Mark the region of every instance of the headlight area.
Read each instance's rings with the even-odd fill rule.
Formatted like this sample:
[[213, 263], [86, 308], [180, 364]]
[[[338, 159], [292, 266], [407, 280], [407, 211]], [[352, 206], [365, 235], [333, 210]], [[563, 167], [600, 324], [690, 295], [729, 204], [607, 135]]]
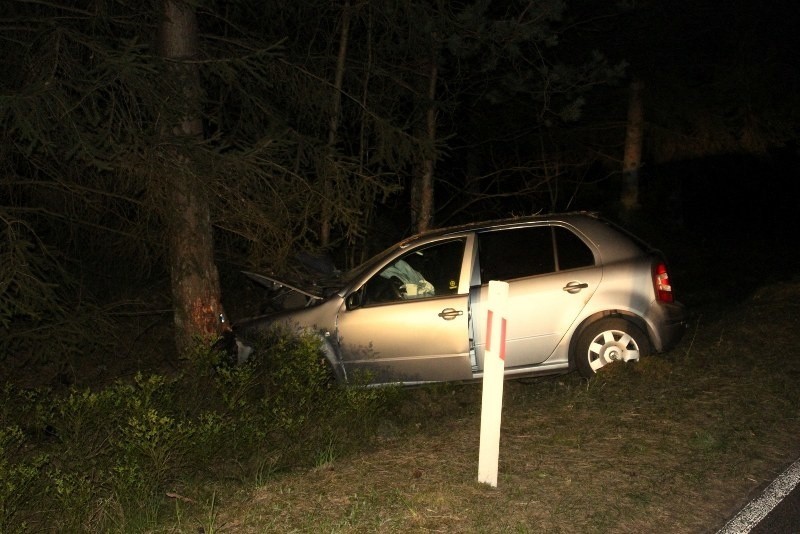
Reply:
[[212, 348], [223, 354], [227, 360], [229, 364], [235, 364], [239, 365], [246, 362], [249, 358], [253, 351], [252, 347], [244, 343], [236, 337], [233, 331], [229, 330], [222, 334], [220, 338], [215, 342]]
[[252, 347], [243, 343], [237, 339], [235, 341], [236, 352], [235, 353], [238, 365], [240, 365], [246, 362], [249, 358], [253, 351]]

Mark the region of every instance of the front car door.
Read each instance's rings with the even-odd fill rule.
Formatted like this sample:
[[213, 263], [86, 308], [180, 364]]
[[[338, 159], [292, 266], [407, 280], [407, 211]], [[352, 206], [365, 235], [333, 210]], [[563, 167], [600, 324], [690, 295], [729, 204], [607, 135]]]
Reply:
[[467, 242], [472, 243], [471, 235], [419, 246], [388, 261], [346, 298], [337, 320], [337, 339], [341, 360], [350, 380], [366, 380], [373, 383], [446, 381], [471, 379], [472, 369], [469, 357], [469, 283], [464, 260]]

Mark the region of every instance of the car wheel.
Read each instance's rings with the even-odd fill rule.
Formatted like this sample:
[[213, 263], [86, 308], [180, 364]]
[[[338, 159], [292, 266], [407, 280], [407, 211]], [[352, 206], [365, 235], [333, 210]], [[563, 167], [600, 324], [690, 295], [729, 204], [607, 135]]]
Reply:
[[574, 362], [580, 374], [587, 378], [593, 377], [599, 369], [615, 361], [638, 361], [640, 357], [648, 355], [650, 351], [650, 342], [644, 332], [634, 324], [624, 319], [618, 318], [601, 320], [587, 327], [580, 335], [574, 347]]

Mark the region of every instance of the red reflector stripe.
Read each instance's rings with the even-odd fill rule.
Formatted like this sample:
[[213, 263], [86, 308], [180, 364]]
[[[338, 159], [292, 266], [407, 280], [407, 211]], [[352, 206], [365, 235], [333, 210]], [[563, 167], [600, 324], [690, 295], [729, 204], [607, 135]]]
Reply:
[[499, 356], [501, 360], [505, 361], [506, 343], [506, 327], [507, 323], [505, 317], [501, 321], [501, 332], [500, 351]]
[[[501, 360], [505, 361], [506, 343], [506, 334], [507, 322], [505, 318], [501, 318], [501, 323], [499, 355]], [[487, 323], [486, 348], [487, 352], [492, 350], [492, 336], [493, 314], [492, 310], [488, 310]]]
[[493, 314], [492, 310], [488, 310], [487, 325], [486, 348], [486, 350], [491, 350], [492, 334]]

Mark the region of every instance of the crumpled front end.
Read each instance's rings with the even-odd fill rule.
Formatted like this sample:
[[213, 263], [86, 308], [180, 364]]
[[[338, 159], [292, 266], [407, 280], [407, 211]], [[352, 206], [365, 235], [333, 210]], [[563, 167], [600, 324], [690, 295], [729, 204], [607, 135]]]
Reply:
[[227, 349], [235, 361], [240, 364], [245, 362], [253, 356], [254, 350], [254, 343], [260, 335], [272, 328], [282, 327], [294, 332], [311, 331], [315, 332], [325, 339], [333, 337], [337, 313], [342, 304], [342, 298], [336, 295], [314, 306], [261, 316], [244, 320], [234, 325], [232, 333], [233, 340], [227, 341]]

